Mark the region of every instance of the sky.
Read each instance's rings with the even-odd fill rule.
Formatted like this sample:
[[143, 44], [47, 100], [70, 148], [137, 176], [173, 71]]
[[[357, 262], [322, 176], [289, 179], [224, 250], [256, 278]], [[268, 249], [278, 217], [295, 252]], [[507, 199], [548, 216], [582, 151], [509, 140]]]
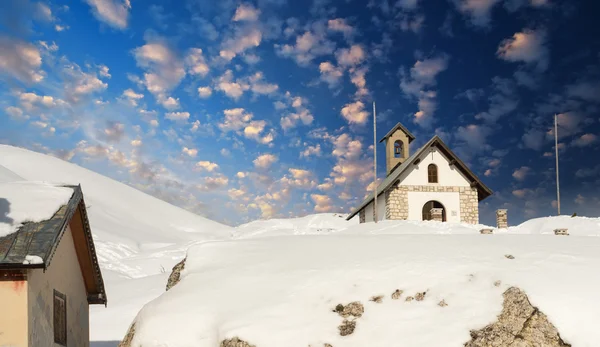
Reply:
[[[411, 153], [437, 134], [495, 193], [480, 204], [480, 222], [494, 225], [496, 208], [508, 208], [509, 224], [557, 213], [553, 118], [557, 114], [562, 214], [600, 215], [600, 26], [596, 25], [600, 6], [594, 1], [529, 0], [305, 0], [214, 1], [210, 0], [99, 0], [51, 1], [5, 0], [0, 3], [0, 142], [50, 154], [119, 180], [159, 198], [209, 218], [233, 225], [257, 219], [299, 216], [321, 212], [351, 212], [373, 187], [373, 100], [377, 107], [377, 133], [382, 136], [399, 121], [416, 136]], [[378, 179], [385, 178], [385, 155], [383, 144], [378, 144]]]

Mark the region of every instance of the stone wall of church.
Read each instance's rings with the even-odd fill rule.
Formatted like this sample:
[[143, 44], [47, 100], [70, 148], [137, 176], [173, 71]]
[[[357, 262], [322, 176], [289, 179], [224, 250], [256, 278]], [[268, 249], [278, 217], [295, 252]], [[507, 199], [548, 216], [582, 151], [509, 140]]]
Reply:
[[470, 187], [425, 185], [401, 186], [397, 184], [389, 188], [386, 192], [386, 219], [395, 220], [407, 220], [409, 213], [408, 192], [458, 192], [460, 200], [460, 210], [461, 222], [472, 224], [478, 224], [479, 220], [478, 209], [478, 193], [476, 188]]

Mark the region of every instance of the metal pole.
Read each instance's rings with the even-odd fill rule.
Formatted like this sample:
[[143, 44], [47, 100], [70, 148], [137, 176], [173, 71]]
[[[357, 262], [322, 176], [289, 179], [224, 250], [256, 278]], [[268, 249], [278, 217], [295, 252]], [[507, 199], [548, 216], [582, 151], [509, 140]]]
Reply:
[[558, 147], [558, 136], [557, 132], [558, 128], [557, 123], [557, 116], [556, 113], [554, 118], [555, 132], [555, 146], [556, 168], [556, 176], [557, 198], [557, 205], [558, 215], [562, 214], [561, 213], [560, 208], [560, 198], [559, 177], [559, 168]]
[[374, 143], [374, 196], [374, 222], [377, 223], [378, 216], [377, 215], [377, 197], [377, 152], [376, 123], [376, 111], [375, 102], [373, 102], [373, 121]]

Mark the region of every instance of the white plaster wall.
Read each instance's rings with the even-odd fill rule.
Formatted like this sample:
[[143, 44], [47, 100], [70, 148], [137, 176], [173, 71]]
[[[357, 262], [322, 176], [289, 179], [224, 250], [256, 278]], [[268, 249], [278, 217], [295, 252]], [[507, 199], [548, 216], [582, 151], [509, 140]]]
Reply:
[[45, 272], [41, 269], [33, 269], [28, 271], [29, 320], [28, 324], [29, 336], [29, 346], [42, 347], [54, 347], [59, 345], [54, 343], [53, 318], [53, 307], [54, 289], [66, 295], [67, 305], [67, 347], [89, 347], [89, 312], [86, 289], [75, 249], [70, 227], [68, 227], [61, 239], [50, 265]]
[[27, 340], [28, 336], [28, 315], [27, 302], [28, 298], [27, 283], [25, 279], [13, 279], [15, 280], [2, 279], [0, 282], [0, 347], [26, 347], [29, 345]]
[[385, 198], [385, 194], [381, 194], [378, 198], [377, 203], [377, 220], [380, 221], [385, 220], [386, 218], [386, 211]]
[[418, 221], [422, 220], [422, 208], [428, 201], [435, 200], [439, 202], [445, 207], [447, 222], [460, 222], [460, 198], [458, 192], [408, 192], [409, 209], [408, 214], [408, 219]]
[[[437, 149], [433, 149], [433, 151], [424, 153], [419, 157], [421, 160], [419, 164], [410, 166], [400, 177], [400, 185], [424, 185], [447, 186], [462, 186], [466, 187], [470, 186], [470, 182], [463, 175], [459, 170], [449, 165], [449, 160], [441, 153]], [[427, 171], [428, 165], [434, 163], [438, 168], [438, 183], [428, 183], [428, 173]]]
[[365, 208], [365, 222], [373, 222], [373, 202], [370, 202]]

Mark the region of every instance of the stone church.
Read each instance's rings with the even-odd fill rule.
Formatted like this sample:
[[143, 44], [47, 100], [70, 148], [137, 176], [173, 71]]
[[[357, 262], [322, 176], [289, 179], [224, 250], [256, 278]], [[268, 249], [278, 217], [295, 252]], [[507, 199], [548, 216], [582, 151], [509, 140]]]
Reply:
[[[478, 203], [493, 193], [448, 147], [439, 137], [435, 136], [411, 155], [408, 147], [416, 137], [399, 122], [379, 142], [385, 142], [387, 176], [377, 187], [377, 220], [432, 220], [476, 224], [480, 221]], [[373, 222], [375, 217], [373, 192], [346, 218], [349, 220], [359, 213], [360, 223]]]

